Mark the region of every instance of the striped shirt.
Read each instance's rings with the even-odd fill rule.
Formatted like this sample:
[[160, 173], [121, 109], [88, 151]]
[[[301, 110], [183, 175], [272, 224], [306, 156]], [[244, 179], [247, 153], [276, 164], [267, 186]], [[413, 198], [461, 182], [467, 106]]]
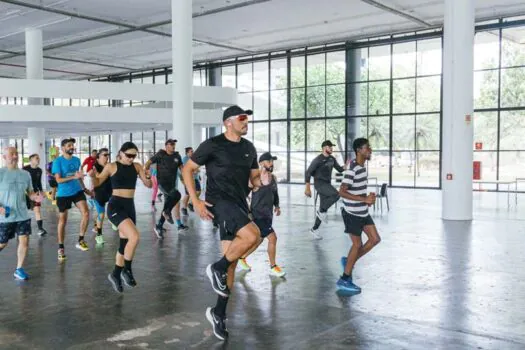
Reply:
[[[344, 172], [344, 176], [342, 183], [348, 185], [347, 193], [365, 198], [367, 195], [367, 172], [366, 168], [360, 165], [354, 160], [350, 164], [349, 169]], [[343, 198], [344, 206], [345, 211], [350, 214], [361, 217], [365, 217], [368, 216], [368, 205], [361, 201], [356, 201]]]

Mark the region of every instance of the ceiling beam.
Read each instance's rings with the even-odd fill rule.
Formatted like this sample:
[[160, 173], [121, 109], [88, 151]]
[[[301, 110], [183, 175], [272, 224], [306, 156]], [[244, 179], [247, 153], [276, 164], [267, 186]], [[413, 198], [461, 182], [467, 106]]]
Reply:
[[360, 0], [363, 2], [370, 5], [385, 11], [404, 18], [421, 25], [424, 27], [433, 27], [433, 25], [432, 24], [425, 21], [410, 14], [405, 12], [383, 4], [378, 1], [372, 0]]

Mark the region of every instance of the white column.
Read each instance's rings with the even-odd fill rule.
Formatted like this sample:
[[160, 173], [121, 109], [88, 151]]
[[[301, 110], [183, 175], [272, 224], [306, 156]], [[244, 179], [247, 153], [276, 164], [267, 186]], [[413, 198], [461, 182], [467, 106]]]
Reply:
[[111, 160], [116, 162], [116, 158], [118, 154], [118, 152], [123, 142], [122, 141], [122, 133], [118, 132], [113, 132], [115, 133], [111, 133], [111, 151], [110, 149], [111, 155]]
[[[194, 148], [198, 146], [201, 142], [202, 134], [202, 130], [204, 126], [200, 124], [194, 124], [193, 127], [193, 141], [195, 144]], [[185, 147], [182, 147], [181, 149], [183, 153]]]
[[192, 129], [193, 123], [193, 78], [192, 55], [192, 0], [171, 0], [172, 16], [172, 41], [173, 97], [173, 137], [178, 140], [177, 148], [182, 149], [186, 147], [193, 146], [193, 133]]
[[473, 211], [472, 206], [473, 195], [472, 191], [473, 163], [473, 65], [474, 23], [475, 13], [474, 0], [445, 0], [444, 39], [443, 72], [443, 109], [442, 190], [442, 218], [446, 220], [472, 220]]
[[[26, 64], [26, 79], [43, 79], [43, 44], [42, 31], [39, 29], [26, 29], [25, 34]], [[43, 170], [46, 165], [45, 142], [45, 128], [28, 128], [28, 154], [39, 154], [40, 160], [40, 166]], [[43, 104], [43, 99], [39, 97], [28, 98], [28, 105], [39, 105]], [[47, 181], [42, 181], [43, 187], [45, 190], [47, 186]]]

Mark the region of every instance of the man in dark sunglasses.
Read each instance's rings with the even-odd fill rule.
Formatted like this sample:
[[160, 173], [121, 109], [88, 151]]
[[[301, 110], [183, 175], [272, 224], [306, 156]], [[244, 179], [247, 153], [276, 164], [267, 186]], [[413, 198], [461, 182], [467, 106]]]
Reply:
[[[250, 181], [256, 187], [262, 187], [256, 150], [253, 144], [242, 137], [248, 133], [248, 117], [253, 112], [249, 110], [244, 110], [238, 106], [233, 106], [226, 109], [223, 114], [223, 122], [227, 132], [204, 141], [183, 168], [183, 176], [185, 184], [196, 211], [202, 219], [209, 220], [213, 219], [220, 224], [220, 234], [221, 246], [224, 256], [215, 263], [207, 266], [206, 273], [212, 285], [213, 290], [219, 295], [215, 307], [206, 309], [206, 318], [212, 324], [214, 333], [217, 338], [225, 341], [228, 337], [228, 332], [225, 324], [226, 314], [226, 308], [233, 283], [237, 261], [254, 247], [259, 241], [260, 233], [259, 229], [250, 219], [247, 199]], [[198, 197], [193, 179], [194, 174], [202, 165], [206, 166], [207, 181], [205, 202]]]
[[[154, 231], [159, 239], [163, 238], [165, 230], [163, 227], [165, 221], [173, 225], [175, 222], [172, 215], [172, 211], [177, 205], [182, 197], [178, 189], [179, 169], [182, 169], [183, 164], [182, 159], [179, 153], [175, 151], [175, 148], [177, 140], [169, 139], [165, 143], [165, 149], [161, 150], [147, 161], [145, 168], [148, 174], [151, 164], [156, 164], [157, 168], [157, 176], [159, 189], [165, 198], [164, 203], [164, 207], [162, 211], [158, 223], [154, 226]], [[188, 227], [184, 225], [180, 219], [180, 213], [176, 212], [176, 218], [179, 231], [187, 231]]]

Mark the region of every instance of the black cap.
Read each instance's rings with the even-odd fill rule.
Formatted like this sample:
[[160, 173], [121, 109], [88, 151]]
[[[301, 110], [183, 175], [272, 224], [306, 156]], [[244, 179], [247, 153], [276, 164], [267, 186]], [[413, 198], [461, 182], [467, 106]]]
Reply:
[[272, 160], [277, 160], [277, 157], [273, 156], [272, 156], [270, 152], [264, 152], [259, 158], [259, 162], [267, 161]]
[[76, 139], [74, 138], [66, 138], [61, 141], [61, 145], [62, 147], [66, 145], [66, 144], [70, 142], [75, 143], [76, 143]]
[[165, 145], [172, 144], [178, 143], [177, 142], [177, 140], [175, 139], [168, 139], [167, 141], [166, 139]]
[[243, 114], [252, 115], [254, 111], [250, 110], [244, 110], [238, 106], [236, 105], [234, 105], [229, 107], [223, 112], [223, 121], [231, 117]]
[[329, 140], [327, 140], [322, 143], [322, 147], [328, 146], [332, 147], [336, 146]]

